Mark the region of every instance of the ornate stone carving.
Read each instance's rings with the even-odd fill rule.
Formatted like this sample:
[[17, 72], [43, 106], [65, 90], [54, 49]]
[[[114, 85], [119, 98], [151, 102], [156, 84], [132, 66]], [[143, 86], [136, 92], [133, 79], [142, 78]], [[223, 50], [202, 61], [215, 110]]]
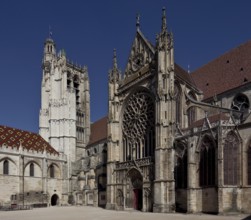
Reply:
[[128, 138], [133, 139], [139, 138], [140, 140], [145, 135], [147, 130], [154, 125], [154, 104], [150, 96], [146, 93], [142, 91], [138, 91], [129, 98], [124, 114], [123, 119], [123, 129], [124, 133]]

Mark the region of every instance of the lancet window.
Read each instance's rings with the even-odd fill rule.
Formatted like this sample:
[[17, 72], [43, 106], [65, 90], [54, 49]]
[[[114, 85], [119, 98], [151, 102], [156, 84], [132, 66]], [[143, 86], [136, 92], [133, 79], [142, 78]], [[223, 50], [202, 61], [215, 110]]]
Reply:
[[174, 91], [176, 103], [176, 123], [181, 123], [181, 108], [182, 110], [181, 105], [181, 89], [178, 83], [176, 82], [174, 85]]
[[[190, 107], [187, 111], [188, 122], [188, 126], [190, 126], [195, 120], [196, 122], [196, 114], [195, 107]], [[194, 93], [190, 91], [188, 94], [192, 99], [196, 100], [196, 97]]]
[[227, 136], [225, 141], [224, 150], [224, 184], [227, 185], [237, 185], [237, 183], [238, 177], [237, 179], [238, 171], [238, 148], [239, 144], [238, 137], [233, 132], [229, 132]]
[[9, 174], [9, 161], [7, 160], [6, 159], [3, 163], [3, 174], [9, 175], [7, 174]]
[[30, 166], [30, 176], [34, 176], [34, 163], [31, 163]]
[[175, 148], [176, 156], [175, 174], [175, 184], [176, 188], [187, 188], [187, 171], [188, 167], [187, 160], [187, 150], [186, 146], [182, 143], [177, 143]]
[[216, 158], [216, 152], [214, 142], [210, 137], [206, 136], [205, 135], [201, 142], [200, 161], [200, 186], [211, 186], [215, 185], [215, 176], [216, 164], [215, 166]]
[[132, 95], [130, 97], [126, 104], [123, 116], [123, 149], [124, 161], [135, 159], [138, 159], [150, 156], [153, 156], [155, 143], [155, 121], [154, 106], [154, 102], [152, 98], [148, 92], [140, 90], [136, 92]]

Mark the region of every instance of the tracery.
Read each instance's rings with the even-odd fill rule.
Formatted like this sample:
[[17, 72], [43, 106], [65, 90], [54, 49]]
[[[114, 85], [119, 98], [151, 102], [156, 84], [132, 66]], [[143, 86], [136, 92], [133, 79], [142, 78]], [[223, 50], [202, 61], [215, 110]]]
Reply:
[[155, 118], [154, 111], [154, 103], [151, 97], [147, 92], [143, 91], [139, 91], [130, 96], [128, 101], [124, 112], [123, 119], [123, 138], [124, 156], [124, 160], [137, 159], [153, 155], [154, 137], [154, 127], [155, 121], [154, 116]]

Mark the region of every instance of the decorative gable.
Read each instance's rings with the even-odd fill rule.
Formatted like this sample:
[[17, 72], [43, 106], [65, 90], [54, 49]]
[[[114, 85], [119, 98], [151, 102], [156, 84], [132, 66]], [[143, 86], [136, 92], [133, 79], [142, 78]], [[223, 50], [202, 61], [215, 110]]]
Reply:
[[136, 36], [133, 43], [128, 61], [125, 72], [125, 77], [127, 77], [140, 70], [141, 68], [146, 66], [151, 63], [154, 57], [154, 55], [155, 51], [153, 46], [150, 43], [143, 35], [140, 30], [137, 30]]

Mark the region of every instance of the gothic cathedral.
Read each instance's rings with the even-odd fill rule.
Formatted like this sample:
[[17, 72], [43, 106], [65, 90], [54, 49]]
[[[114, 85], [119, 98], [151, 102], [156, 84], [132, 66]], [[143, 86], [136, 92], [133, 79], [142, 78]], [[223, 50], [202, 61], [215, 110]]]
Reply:
[[250, 108], [251, 90], [251, 63], [245, 62], [251, 58], [251, 41], [241, 45], [193, 72], [189, 73], [176, 63], [174, 57], [174, 35], [167, 29], [166, 12], [163, 8], [160, 31], [156, 38], [155, 44], [150, 43], [141, 31], [139, 19], [136, 24], [136, 32], [125, 71], [120, 71], [117, 62], [116, 49], [113, 53], [113, 65], [108, 77], [108, 115], [94, 123], [90, 123], [90, 93], [87, 67], [82, 67], [67, 60], [63, 49], [57, 53], [55, 43], [50, 36], [44, 44], [44, 55], [42, 63], [42, 72], [41, 106], [39, 118], [39, 134], [40, 135], [0, 125], [0, 195], [0, 207], [6, 205], [30, 205], [37, 207], [52, 205], [89, 205], [103, 207], [107, 209], [122, 210], [134, 209], [146, 212], [229, 213], [250, 212], [251, 204], [251, 138], [250, 134], [251, 124]]

